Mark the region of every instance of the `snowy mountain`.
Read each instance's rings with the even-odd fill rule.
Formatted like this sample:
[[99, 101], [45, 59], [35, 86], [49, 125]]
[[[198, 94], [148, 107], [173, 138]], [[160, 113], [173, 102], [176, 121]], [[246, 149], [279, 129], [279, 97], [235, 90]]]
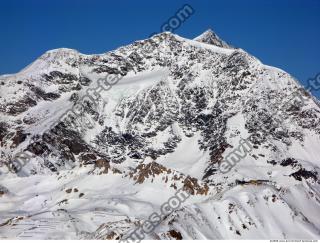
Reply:
[[[292, 77], [282, 70], [265, 65], [242, 49], [234, 48], [219, 38], [211, 29], [193, 40], [186, 39], [171, 33], [165, 32], [100, 55], [84, 55], [75, 50], [63, 48], [49, 51], [17, 74], [0, 76], [0, 239], [127, 239], [132, 237], [150, 239], [317, 239], [320, 235], [320, 191], [319, 180], [320, 150], [320, 104]], [[8, 171], [21, 154], [28, 158], [22, 168]], [[176, 207], [171, 197], [178, 197], [178, 192], [185, 193], [186, 198]], [[166, 214], [147, 221], [152, 214], [162, 212], [164, 204], [168, 209]]]

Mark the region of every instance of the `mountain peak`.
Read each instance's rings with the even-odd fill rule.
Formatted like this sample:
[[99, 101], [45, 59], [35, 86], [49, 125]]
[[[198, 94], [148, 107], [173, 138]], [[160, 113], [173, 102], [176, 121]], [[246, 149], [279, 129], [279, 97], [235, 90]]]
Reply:
[[209, 28], [209, 29], [204, 32], [200, 35], [193, 40], [198, 41], [204, 43], [213, 45], [224, 48], [232, 48], [231, 46], [226, 43], [226, 42], [221, 39], [220, 38], [217, 34], [215, 34], [213, 30]]
[[216, 35], [212, 29], [210, 28], [208, 29], [199, 36], [206, 35], [211, 35], [215, 36]]

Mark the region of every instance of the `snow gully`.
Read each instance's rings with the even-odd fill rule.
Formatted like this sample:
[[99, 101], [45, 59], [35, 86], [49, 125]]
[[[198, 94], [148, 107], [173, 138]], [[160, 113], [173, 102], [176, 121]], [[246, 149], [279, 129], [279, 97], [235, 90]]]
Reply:
[[239, 143], [239, 146], [228, 154], [226, 157], [226, 159], [219, 164], [219, 169], [221, 173], [226, 173], [230, 171], [235, 165], [237, 163], [248, 155], [248, 153], [252, 151], [253, 146], [250, 141], [249, 139], [241, 139]]

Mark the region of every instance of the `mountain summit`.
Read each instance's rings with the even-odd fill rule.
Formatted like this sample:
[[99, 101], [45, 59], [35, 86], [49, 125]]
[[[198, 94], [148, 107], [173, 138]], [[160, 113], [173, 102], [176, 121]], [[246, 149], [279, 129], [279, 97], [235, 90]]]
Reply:
[[[47, 52], [19, 73], [0, 77], [0, 239], [130, 239], [134, 235], [139, 238], [158, 239], [318, 239], [320, 235], [320, 186], [319, 182], [320, 164], [320, 108], [316, 100], [289, 74], [277, 68], [265, 65], [256, 58], [243, 50], [232, 48], [210, 30], [192, 40], [165, 32], [100, 55], [86, 55], [74, 50], [60, 49]], [[149, 221], [153, 229], [146, 232], [140, 226]]]
[[231, 46], [226, 43], [226, 42], [219, 38], [219, 36], [214, 33], [212, 29], [208, 29], [208, 30], [202, 33], [202, 34], [195, 38], [193, 39], [196, 41], [202, 42], [208, 44], [214, 45], [219, 47], [228, 48], [232, 48]]

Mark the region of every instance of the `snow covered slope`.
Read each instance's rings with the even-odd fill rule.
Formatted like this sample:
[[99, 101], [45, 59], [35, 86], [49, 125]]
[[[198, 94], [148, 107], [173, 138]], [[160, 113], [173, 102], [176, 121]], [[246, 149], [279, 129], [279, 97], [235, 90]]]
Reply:
[[[165, 32], [100, 55], [84, 55], [75, 50], [63, 48], [49, 51], [17, 74], [0, 76], [0, 239], [125, 239], [165, 203], [181, 189], [190, 195], [182, 204], [156, 223], [154, 229], [143, 236], [148, 239], [317, 239], [320, 235], [320, 189], [319, 184], [320, 146], [319, 103], [297, 81], [284, 71], [265, 65], [242, 49], [233, 48], [209, 30], [193, 40]], [[13, 163], [20, 152], [32, 155], [23, 168], [15, 173], [10, 172], [5, 165]], [[110, 77], [118, 77], [109, 90], [105, 87]], [[226, 170], [220, 169], [227, 160], [235, 162]], [[72, 115], [65, 118], [72, 111]]]

